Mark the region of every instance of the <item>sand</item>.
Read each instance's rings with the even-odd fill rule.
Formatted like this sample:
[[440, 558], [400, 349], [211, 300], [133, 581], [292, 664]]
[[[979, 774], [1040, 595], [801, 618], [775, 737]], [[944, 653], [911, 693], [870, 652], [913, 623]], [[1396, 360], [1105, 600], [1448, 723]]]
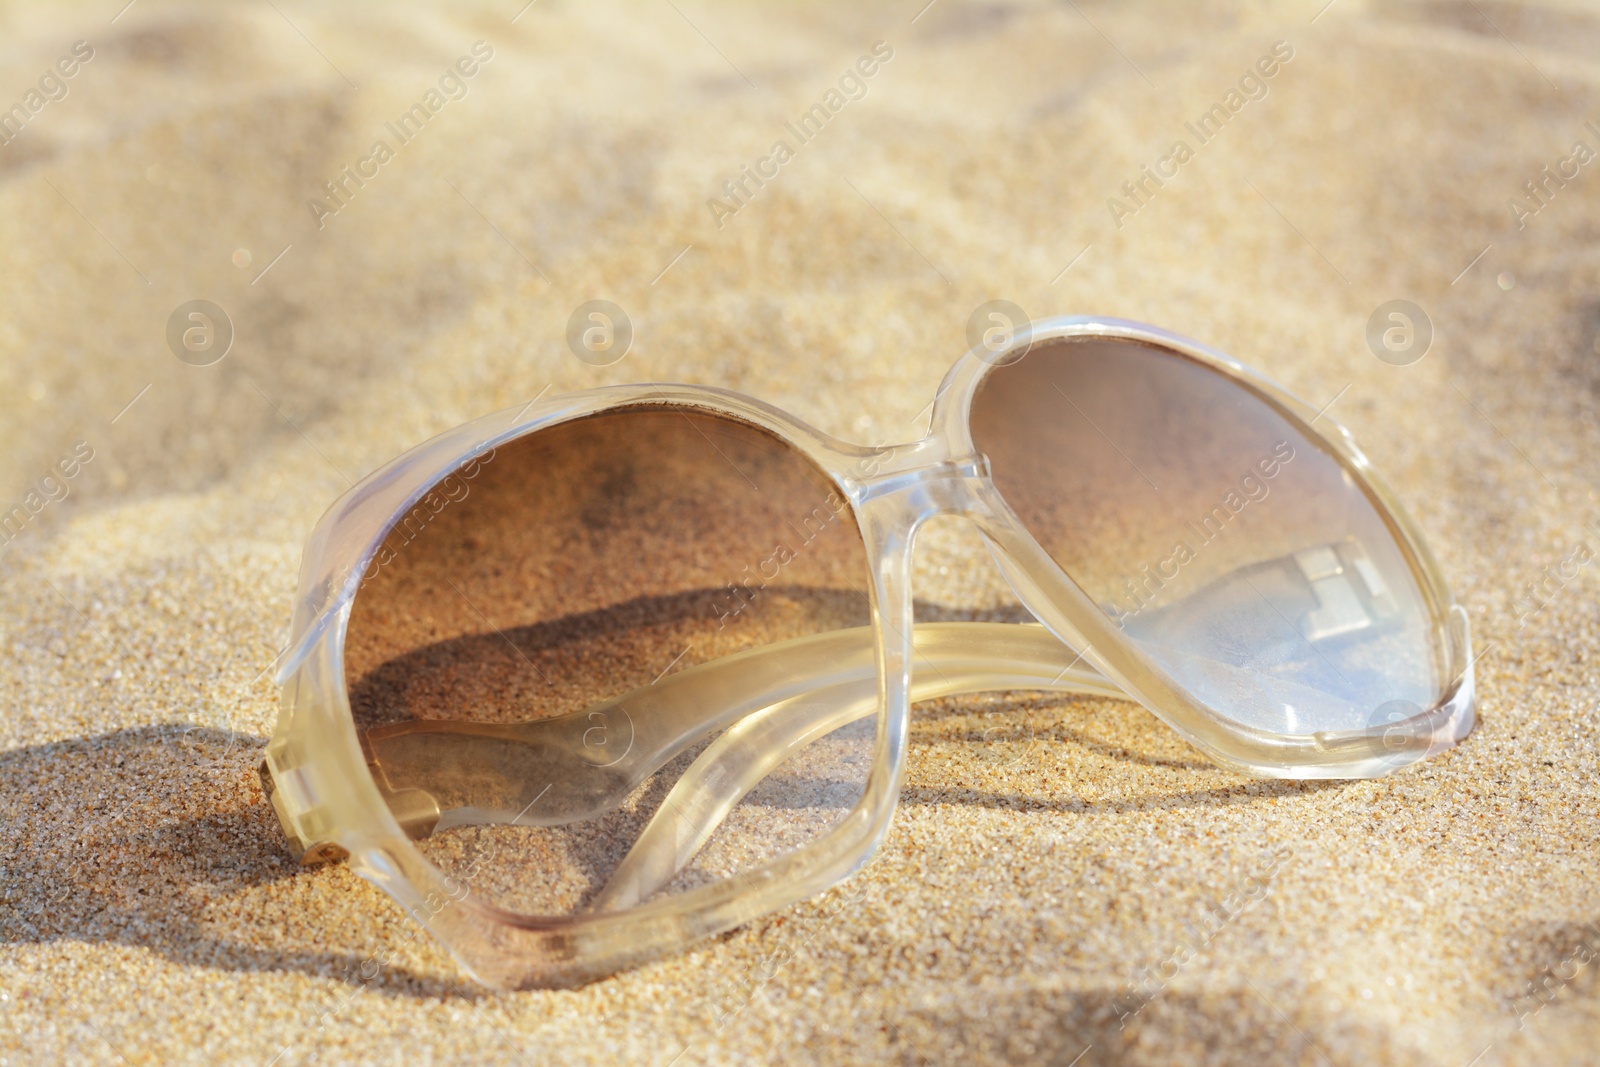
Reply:
[[[1600, 10], [1591, 5], [1421, 4], [985, 4], [810, 5], [498, 3], [429, 11], [278, 3], [221, 8], [112, 1], [0, 10], [0, 109], [45, 84], [23, 132], [0, 151], [0, 507], [30, 509], [0, 571], [0, 1063], [1046, 1063], [1539, 1064], [1591, 1062], [1600, 1024], [1596, 864], [1597, 574], [1588, 552], [1600, 539], [1600, 162], [1578, 162], [1574, 142], [1600, 149]], [[681, 380], [746, 389], [840, 435], [874, 443], [912, 438], [978, 304], [999, 297], [1035, 315], [1096, 312], [1150, 321], [1231, 351], [1346, 423], [1419, 520], [1473, 625], [1483, 721], [1461, 748], [1389, 780], [1311, 785], [1248, 781], [1212, 766], [1136, 705], [1015, 693], [918, 707], [897, 822], [875, 862], [840, 889], [668, 958], [574, 991], [494, 994], [474, 986], [397, 908], [341, 865], [294, 866], [253, 771], [277, 710], [270, 670], [291, 611], [300, 546], [318, 515], [352, 481], [431, 433], [539, 394], [620, 381]], [[916, 587], [927, 613], [1005, 615], [1011, 600], [968, 530], [949, 519], [923, 538]], [[567, 317], [591, 298], [621, 304], [635, 327], [626, 357], [598, 368], [568, 351]], [[224, 308], [234, 336], [220, 363], [192, 367], [168, 349], [168, 318], [196, 298]], [[1432, 347], [1406, 367], [1379, 361], [1365, 339], [1374, 309], [1401, 298], [1427, 310]], [[786, 130], [881, 41], [890, 56], [807, 144]], [[461, 60], [472, 77], [405, 144], [388, 129]], [[1186, 127], [1261, 68], [1243, 84], [1237, 114], [1202, 144]], [[735, 201], [722, 190], [748, 167], [777, 174]], [[82, 40], [93, 54], [60, 83], [45, 75]]]

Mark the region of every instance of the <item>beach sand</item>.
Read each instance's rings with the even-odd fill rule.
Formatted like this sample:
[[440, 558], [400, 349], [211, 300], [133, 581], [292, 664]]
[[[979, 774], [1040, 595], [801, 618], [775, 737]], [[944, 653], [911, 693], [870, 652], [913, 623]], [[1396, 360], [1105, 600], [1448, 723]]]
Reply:
[[[1490, 3], [1169, 3], [605, 4], [520, 0], [428, 10], [290, 3], [190, 6], [114, 1], [0, 8], [0, 109], [21, 101], [28, 122], [0, 151], [0, 507], [29, 511], [0, 567], [0, 1063], [564, 1063], [1562, 1064], [1592, 1063], [1600, 1028], [1597, 757], [1600, 565], [1577, 565], [1600, 540], [1600, 161], [1578, 162], [1575, 141], [1600, 150], [1600, 7]], [[914, 439], [977, 304], [998, 297], [1042, 315], [1098, 313], [1151, 322], [1231, 352], [1346, 424], [1416, 517], [1472, 623], [1482, 722], [1457, 750], [1381, 781], [1305, 784], [1249, 780], [1215, 766], [1132, 703], [1005, 693], [918, 706], [897, 820], [875, 861], [843, 887], [667, 958], [572, 991], [485, 992], [383, 895], [339, 864], [294, 865], [254, 770], [278, 712], [272, 665], [286, 635], [301, 546], [318, 516], [351, 482], [433, 433], [540, 394], [618, 382], [676, 380], [744, 389], [842, 437], [873, 443]], [[1012, 600], [970, 528], [946, 518], [923, 535], [915, 590], [928, 615], [1005, 613]], [[595, 368], [567, 350], [567, 316], [597, 297], [624, 307], [636, 337], [621, 361]], [[1368, 350], [1368, 316], [1396, 298], [1425, 308], [1434, 336], [1421, 361], [1393, 367]], [[220, 362], [194, 367], [168, 349], [168, 318], [196, 298], [222, 307], [234, 334]], [[806, 144], [787, 129], [881, 41], [893, 54]], [[1292, 53], [1204, 144], [1187, 130], [1280, 43]], [[473, 76], [402, 144], [388, 128], [482, 40]], [[782, 138], [794, 156], [741, 203], [723, 193]], [[1224, 922], [1216, 909], [1255, 875], [1267, 892]], [[1146, 166], [1174, 175], [1130, 197]], [[324, 182], [347, 181], [338, 212]]]

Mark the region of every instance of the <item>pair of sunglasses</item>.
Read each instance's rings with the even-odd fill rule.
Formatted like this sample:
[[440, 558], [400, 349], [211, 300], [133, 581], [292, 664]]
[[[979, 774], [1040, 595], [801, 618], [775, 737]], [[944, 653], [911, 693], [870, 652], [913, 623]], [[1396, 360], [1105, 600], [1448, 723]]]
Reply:
[[[938, 389], [928, 435], [910, 444], [870, 448], [839, 441], [770, 406], [730, 391], [680, 385], [628, 385], [573, 393], [474, 420], [410, 450], [343, 495], [318, 523], [304, 554], [278, 722], [260, 770], [294, 855], [306, 862], [343, 858], [428, 928], [478, 980], [495, 987], [568, 986], [611, 973], [822, 892], [863, 866], [887, 834], [904, 770], [911, 702], [982, 691], [1021, 690], [1135, 699], [1217, 763], [1250, 775], [1294, 780], [1384, 775], [1456, 744], [1476, 721], [1468, 625], [1420, 536], [1343, 428], [1234, 359], [1158, 329], [1111, 318], [1057, 318], [1010, 331], [964, 355]], [[910, 556], [921, 524], [946, 513], [971, 519], [1033, 622], [914, 621]]]

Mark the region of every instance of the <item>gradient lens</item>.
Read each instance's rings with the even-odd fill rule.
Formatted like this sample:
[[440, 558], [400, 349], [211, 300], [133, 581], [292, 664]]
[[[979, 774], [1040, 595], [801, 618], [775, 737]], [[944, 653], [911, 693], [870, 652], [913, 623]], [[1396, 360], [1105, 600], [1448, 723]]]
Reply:
[[736, 653], [870, 623], [869, 571], [854, 515], [832, 480], [802, 454], [762, 428], [695, 409], [653, 406], [609, 411], [544, 428], [469, 462], [439, 483], [391, 528], [353, 603], [345, 646], [345, 674], [355, 722], [390, 808], [435, 864], [487, 902], [522, 914], [563, 914], [592, 907], [648, 826], [655, 826], [643, 864], [635, 856], [625, 893], [611, 889], [607, 906], [620, 907], [748, 870], [816, 837], [849, 812], [863, 793], [876, 741], [872, 716], [817, 733], [718, 820], [700, 820], [706, 839], [684, 848], [679, 811], [658, 812], [681, 775], [715, 773], [695, 760], [742, 717], [726, 714], [737, 692], [716, 669]]
[[1383, 707], [1433, 708], [1444, 695], [1442, 632], [1403, 549], [1377, 506], [1329, 449], [1303, 432], [1264, 397], [1199, 361], [1153, 345], [1113, 339], [1065, 339], [1038, 343], [1018, 362], [995, 368], [981, 383], [970, 412], [974, 443], [989, 459], [995, 484], [1010, 507], [1054, 560], [1156, 664], [1209, 707], [1244, 724], [1282, 734], [1366, 729]]

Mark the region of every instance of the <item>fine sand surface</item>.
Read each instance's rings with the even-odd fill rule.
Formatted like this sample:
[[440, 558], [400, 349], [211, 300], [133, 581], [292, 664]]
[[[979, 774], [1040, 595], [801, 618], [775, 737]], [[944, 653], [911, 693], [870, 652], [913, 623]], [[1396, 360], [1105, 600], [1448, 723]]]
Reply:
[[[997, 1063], [1578, 1064], [1592, 1062], [1600, 1032], [1597, 758], [1600, 496], [1600, 159], [1580, 165], [1573, 144], [1600, 151], [1600, 7], [1490, 2], [1183, 3], [738, 4], [715, 0], [457, 5], [97, 2], [0, 6], [0, 109], [21, 101], [79, 40], [93, 53], [0, 151], [0, 509], [26, 502], [60, 460], [77, 473], [0, 553], [0, 1063]], [[943, 701], [915, 709], [901, 808], [879, 857], [845, 887], [667, 958], [573, 991], [494, 994], [476, 987], [389, 899], [338, 863], [303, 869], [290, 861], [254, 770], [278, 710], [270, 667], [287, 631], [301, 546], [317, 517], [352, 481], [437, 431], [540, 394], [618, 382], [676, 380], [745, 389], [841, 436], [877, 443], [914, 438], [977, 304], [1000, 297], [1042, 315], [1098, 312], [1151, 322], [1230, 351], [1345, 423], [1418, 520], [1472, 622], [1482, 723], [1459, 749], [1386, 780], [1308, 785], [1254, 781], [1217, 769], [1135, 704], [1020, 694]], [[922, 540], [916, 591], [930, 614], [1012, 613], [988, 555], [961, 523], [945, 519]], [[626, 309], [636, 338], [620, 363], [591, 367], [566, 348], [567, 316], [596, 297]], [[194, 298], [223, 307], [235, 337], [215, 366], [188, 366], [168, 350], [168, 316]], [[1368, 350], [1367, 318], [1394, 298], [1424, 307], [1434, 330], [1425, 359], [1392, 367]], [[808, 144], [785, 131], [880, 40], [893, 54]], [[407, 144], [386, 131], [480, 40], [493, 53]], [[1205, 145], [1185, 130], [1282, 41], [1293, 54]], [[706, 204], [782, 138], [796, 151], [746, 203]], [[1182, 138], [1194, 152], [1143, 204], [1121, 192]], [[348, 165], [371, 174], [335, 215], [306, 207]], [[1506, 202], [1546, 168], [1574, 176], [1517, 215]], [[1220, 909], [1255, 876], [1267, 891], [1225, 922]]]

